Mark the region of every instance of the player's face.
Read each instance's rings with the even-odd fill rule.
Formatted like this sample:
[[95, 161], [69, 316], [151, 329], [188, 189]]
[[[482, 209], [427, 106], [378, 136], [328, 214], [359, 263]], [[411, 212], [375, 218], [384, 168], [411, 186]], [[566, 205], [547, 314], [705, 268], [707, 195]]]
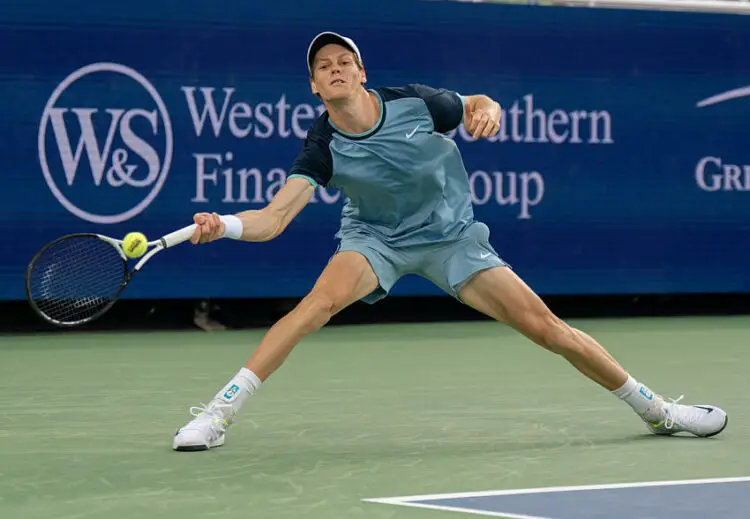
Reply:
[[365, 73], [361, 68], [353, 52], [340, 45], [330, 43], [319, 50], [313, 64], [313, 76], [311, 80], [312, 93], [319, 94], [324, 101], [333, 101], [347, 98], [357, 91], [366, 80]]

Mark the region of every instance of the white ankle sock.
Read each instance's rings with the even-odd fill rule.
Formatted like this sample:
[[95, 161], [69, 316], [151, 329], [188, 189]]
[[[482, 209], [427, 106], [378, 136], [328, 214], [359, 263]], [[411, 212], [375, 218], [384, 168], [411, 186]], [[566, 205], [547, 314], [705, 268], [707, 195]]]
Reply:
[[629, 376], [622, 387], [611, 392], [626, 403], [640, 416], [643, 417], [648, 414], [650, 419], [657, 419], [661, 417], [652, 415], [661, 415], [661, 407], [659, 404], [659, 399], [648, 387]]
[[235, 413], [241, 408], [247, 397], [255, 393], [260, 389], [262, 382], [253, 372], [244, 367], [214, 396], [214, 400], [231, 405]]

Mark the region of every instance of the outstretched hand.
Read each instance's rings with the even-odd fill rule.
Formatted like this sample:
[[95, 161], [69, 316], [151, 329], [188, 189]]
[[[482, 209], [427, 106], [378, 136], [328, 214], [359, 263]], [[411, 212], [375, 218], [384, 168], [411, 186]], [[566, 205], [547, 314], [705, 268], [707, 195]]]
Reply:
[[194, 222], [197, 226], [191, 238], [191, 243], [195, 245], [201, 243], [208, 243], [222, 238], [225, 232], [225, 225], [217, 213], [196, 213], [194, 216]]

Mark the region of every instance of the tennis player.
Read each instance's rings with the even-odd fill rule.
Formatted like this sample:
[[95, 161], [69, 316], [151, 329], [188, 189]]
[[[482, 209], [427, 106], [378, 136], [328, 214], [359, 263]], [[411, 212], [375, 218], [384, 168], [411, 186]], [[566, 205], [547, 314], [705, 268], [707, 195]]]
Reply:
[[386, 296], [398, 279], [409, 272], [423, 276], [465, 304], [513, 328], [546, 349], [563, 357], [578, 371], [629, 405], [653, 433], [663, 435], [685, 432], [704, 438], [718, 434], [727, 426], [727, 413], [713, 405], [679, 405], [680, 400], [668, 402], [631, 376], [594, 338], [558, 319], [501, 258], [490, 244], [488, 226], [474, 219], [468, 175], [455, 142], [443, 135], [463, 123], [474, 139], [490, 137], [498, 133], [502, 107], [485, 95], [465, 95], [421, 85], [366, 89], [366, 73], [358, 46], [349, 38], [326, 31], [313, 38], [307, 53], [311, 90], [328, 109], [314, 123], [284, 185], [265, 208], [228, 215], [197, 213], [193, 219], [198, 225], [191, 243], [206, 243], [223, 238], [263, 243], [280, 235], [311, 198], [317, 185], [339, 188], [348, 199], [343, 210], [339, 234], [340, 246], [307, 296], [268, 331], [245, 366], [203, 407], [191, 407], [192, 420], [180, 429], [172, 439], [175, 451], [203, 450], [224, 445], [226, 428], [234, 422], [242, 405], [279, 368], [296, 345], [309, 334], [323, 327], [338, 311], [359, 300], [373, 303]]

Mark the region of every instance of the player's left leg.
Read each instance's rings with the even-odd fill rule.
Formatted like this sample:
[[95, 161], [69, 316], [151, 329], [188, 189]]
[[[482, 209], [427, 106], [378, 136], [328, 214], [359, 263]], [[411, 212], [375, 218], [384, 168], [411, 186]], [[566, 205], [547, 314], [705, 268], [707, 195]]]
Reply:
[[494, 319], [509, 325], [549, 351], [561, 355], [582, 373], [606, 389], [613, 391], [622, 386], [627, 381], [628, 375], [620, 365], [601, 345], [588, 335], [572, 327], [554, 315], [544, 303], [510, 268], [501, 267], [496, 269], [491, 268], [478, 273], [463, 286], [458, 294], [460, 300]]
[[553, 314], [540, 297], [501, 260], [489, 243], [489, 230], [482, 224], [477, 223], [454, 245], [435, 254], [435, 260], [425, 272], [426, 276], [464, 303], [500, 322], [506, 323], [546, 349], [563, 357], [580, 372], [627, 403], [645, 421], [652, 432], [659, 434], [671, 434], [686, 431], [698, 436], [713, 436], [723, 431], [727, 423], [727, 413], [714, 406], [692, 406], [666, 402], [647, 387], [630, 376], [616, 360], [591, 336], [571, 326]]
[[631, 377], [597, 341], [587, 334], [571, 326], [553, 314], [540, 298], [508, 267], [496, 267], [481, 271], [474, 276], [459, 290], [458, 297], [466, 304], [499, 321], [508, 324], [544, 348], [563, 357], [582, 373], [629, 404], [643, 419], [655, 434], [672, 434], [683, 431], [705, 437], [715, 435], [723, 431], [727, 423], [727, 415], [723, 410], [710, 405], [693, 406], [667, 402]]

